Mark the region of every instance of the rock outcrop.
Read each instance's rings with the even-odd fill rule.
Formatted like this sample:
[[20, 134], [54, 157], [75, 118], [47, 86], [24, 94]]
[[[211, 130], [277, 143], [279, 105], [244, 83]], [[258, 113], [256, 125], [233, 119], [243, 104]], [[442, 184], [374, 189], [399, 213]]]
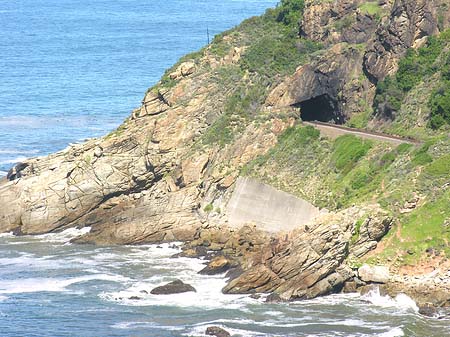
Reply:
[[426, 40], [428, 36], [434, 35], [439, 31], [438, 20], [439, 1], [435, 1], [419, 0], [415, 1], [403, 0], [396, 0], [393, 5], [389, 18], [384, 24], [380, 25], [376, 32], [376, 36], [367, 51], [364, 58], [364, 66], [366, 72], [372, 80], [376, 81], [381, 80], [386, 76], [392, 74], [396, 71], [399, 58], [403, 56], [408, 48], [421, 46]]
[[[306, 299], [340, 291], [346, 281], [353, 277], [354, 273], [344, 262], [352, 245], [352, 232], [356, 224], [355, 219], [366, 212], [356, 207], [336, 214], [324, 214], [303, 227], [292, 232], [288, 238], [275, 240], [261, 249], [261, 253], [257, 252], [253, 253], [253, 259], [247, 263], [248, 267], [243, 274], [231, 281], [223, 290], [226, 293], [274, 292], [283, 300]], [[372, 217], [378, 220], [373, 222], [382, 222], [386, 215], [382, 213], [373, 213]], [[361, 242], [365, 240], [362, 236]]]

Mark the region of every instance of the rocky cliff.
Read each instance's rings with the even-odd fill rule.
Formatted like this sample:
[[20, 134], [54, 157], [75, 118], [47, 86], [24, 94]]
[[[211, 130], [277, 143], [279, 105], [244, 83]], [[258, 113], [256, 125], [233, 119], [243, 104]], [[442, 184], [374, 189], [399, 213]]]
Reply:
[[[210, 46], [184, 58], [164, 75], [160, 82], [146, 93], [142, 103], [119, 128], [103, 138], [91, 140], [46, 157], [30, 159], [16, 165], [0, 183], [0, 231], [22, 235], [59, 231], [69, 227], [92, 227], [89, 233], [77, 239], [77, 243], [128, 244], [184, 240], [192, 250], [203, 248], [226, 256], [242, 267], [243, 273], [228, 284], [226, 292], [274, 292], [284, 299], [309, 298], [339, 290], [356, 276], [353, 270], [364, 258], [376, 258], [387, 244], [379, 242], [389, 229], [414, 220], [397, 216], [400, 211], [420, 213], [430, 199], [444, 204], [437, 221], [448, 220], [447, 157], [443, 157], [450, 145], [441, 132], [433, 135], [432, 147], [417, 149], [408, 146], [395, 149], [387, 144], [370, 142], [344, 136], [334, 140], [323, 138], [312, 127], [302, 128], [299, 119], [353, 124], [362, 116], [379, 125], [377, 115], [369, 115], [379, 82], [397, 71], [398, 63], [409, 49], [426, 45], [428, 36], [438, 35], [449, 26], [448, 0], [418, 1], [305, 0], [284, 2], [261, 17], [249, 19], [239, 26], [216, 37]], [[247, 176], [289, 193], [301, 203], [303, 199], [323, 209], [322, 214], [306, 223], [300, 213], [298, 227], [287, 230], [268, 230], [267, 226], [255, 225], [260, 220], [253, 204], [241, 205], [238, 224], [228, 205], [235, 195], [236, 182], [240, 176]], [[447, 243], [448, 229], [439, 227], [432, 235], [428, 248]], [[438, 248], [444, 260], [449, 248]], [[390, 267], [399, 269], [402, 264], [395, 260]], [[419, 160], [425, 155], [430, 158], [426, 163]], [[433, 240], [443, 232], [444, 240]]]

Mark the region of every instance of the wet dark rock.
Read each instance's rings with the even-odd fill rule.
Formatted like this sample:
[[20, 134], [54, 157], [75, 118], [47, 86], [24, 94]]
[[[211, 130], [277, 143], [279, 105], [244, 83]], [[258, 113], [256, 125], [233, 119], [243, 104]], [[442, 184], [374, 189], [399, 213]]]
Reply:
[[188, 292], [196, 292], [195, 288], [188, 284], [183, 283], [182, 281], [178, 279], [174, 281], [159, 287], [154, 288], [150, 293], [155, 295], [159, 295], [174, 294]]
[[269, 303], [278, 303], [283, 302], [283, 301], [280, 296], [280, 295], [276, 293], [272, 293], [266, 298], [266, 302]]
[[132, 296], [128, 298], [131, 300], [141, 300], [142, 298], [138, 296]]
[[229, 332], [228, 332], [222, 328], [216, 326], [212, 326], [207, 328], [205, 334], [207, 335], [219, 337], [229, 337], [231, 336]]
[[419, 313], [424, 316], [431, 317], [438, 317], [439, 315], [438, 313], [437, 308], [430, 304], [428, 305], [426, 305], [419, 307]]
[[233, 268], [229, 270], [228, 271], [225, 276], [226, 279], [227, 277], [228, 281], [230, 281], [237, 278], [244, 272], [242, 268], [243, 267], [238, 266], [238, 267]]

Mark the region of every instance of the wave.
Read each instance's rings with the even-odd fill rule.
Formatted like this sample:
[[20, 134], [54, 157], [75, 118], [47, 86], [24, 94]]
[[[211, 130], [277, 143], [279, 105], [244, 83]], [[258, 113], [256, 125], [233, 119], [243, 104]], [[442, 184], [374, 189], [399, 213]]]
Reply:
[[405, 336], [405, 335], [402, 329], [398, 327], [396, 327], [386, 332], [379, 334], [378, 337], [400, 337]]
[[405, 310], [412, 310], [418, 313], [419, 309], [415, 301], [405, 294], [400, 293], [394, 298], [387, 295], [386, 296], [382, 296], [378, 287], [376, 287], [366, 294], [360, 297], [376, 306], [385, 307], [394, 307], [399, 308]]
[[13, 232], [8, 232], [6, 233], [0, 233], [0, 238], [9, 238], [14, 237], [14, 236]]
[[0, 161], [0, 165], [14, 164], [20, 162], [24, 161], [29, 158], [24, 156], [23, 156], [19, 156], [11, 159], [2, 160]]
[[7, 154], [16, 154], [14, 155], [21, 154], [35, 154], [39, 153], [39, 150], [0, 150], [0, 155]]
[[71, 240], [75, 238], [90, 232], [91, 228], [92, 227], [85, 227], [81, 228], [70, 228], [58, 233], [52, 233], [37, 235], [33, 237], [37, 239], [41, 241], [52, 243], [67, 243]]
[[16, 294], [40, 292], [62, 292], [69, 290], [66, 288], [74, 284], [96, 280], [116, 282], [121, 283], [129, 280], [130, 279], [119, 275], [101, 274], [96, 274], [92, 275], [86, 275], [67, 279], [47, 278], [32, 278], [24, 279], [0, 280], [0, 294]]
[[[229, 332], [232, 336], [244, 336], [249, 337], [256, 336], [260, 337], [265, 336], [270, 336], [267, 334], [261, 334], [261, 333], [243, 329], [231, 328], [221, 325], [216, 325], [224, 329]], [[207, 336], [205, 333], [208, 326], [212, 326], [210, 324], [206, 326], [203, 322], [201, 325], [198, 325], [190, 329], [187, 333], [183, 334], [183, 336]], [[271, 337], [285, 337], [285, 335], [280, 335], [270, 334]]]

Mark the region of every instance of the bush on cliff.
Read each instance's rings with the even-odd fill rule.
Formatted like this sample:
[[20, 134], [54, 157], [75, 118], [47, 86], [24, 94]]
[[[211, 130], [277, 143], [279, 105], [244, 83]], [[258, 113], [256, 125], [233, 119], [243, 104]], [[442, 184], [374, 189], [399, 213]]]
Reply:
[[388, 76], [385, 80], [381, 81], [377, 84], [376, 96], [374, 102], [374, 107], [379, 116], [395, 119], [396, 112], [400, 111], [407, 93], [419, 84], [429, 79], [433, 78], [433, 82], [437, 89], [432, 92], [428, 103], [430, 107], [431, 111], [428, 127], [436, 130], [445, 124], [450, 124], [450, 56], [448, 50], [450, 43], [450, 30], [446, 30], [436, 37], [430, 37], [425, 46], [416, 50], [412, 48], [408, 50], [404, 58], [400, 60], [398, 72], [393, 76]]

